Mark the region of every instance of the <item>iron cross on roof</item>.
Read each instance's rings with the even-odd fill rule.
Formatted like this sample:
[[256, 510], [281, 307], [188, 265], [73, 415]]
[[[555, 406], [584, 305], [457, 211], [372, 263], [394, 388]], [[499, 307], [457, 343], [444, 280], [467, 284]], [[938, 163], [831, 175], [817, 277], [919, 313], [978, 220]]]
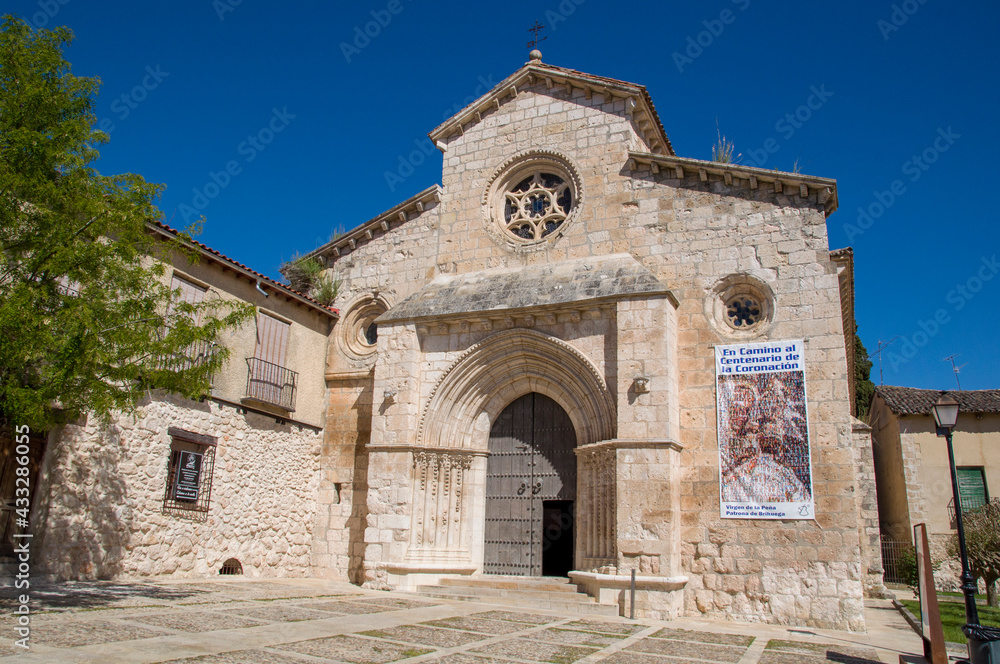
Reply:
[[535, 23], [528, 31], [534, 33], [534, 39], [527, 43], [528, 48], [535, 49], [541, 41], [547, 40], [547, 37], [543, 37], [539, 38], [539, 32], [547, 27], [542, 25], [536, 20]]

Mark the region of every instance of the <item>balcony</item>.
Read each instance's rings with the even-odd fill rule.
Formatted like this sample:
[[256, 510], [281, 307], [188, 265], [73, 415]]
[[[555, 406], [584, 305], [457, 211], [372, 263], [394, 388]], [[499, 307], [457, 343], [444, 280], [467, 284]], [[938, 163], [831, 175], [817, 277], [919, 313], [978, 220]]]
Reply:
[[172, 371], [181, 371], [200, 366], [212, 358], [219, 348], [215, 343], [204, 341], [198, 341], [177, 352], [169, 355], [161, 355], [154, 358], [153, 365], [156, 369]]
[[277, 407], [290, 412], [294, 412], [296, 395], [297, 373], [278, 365], [255, 358], [247, 358], [248, 370], [248, 376], [245, 399]]
[[[984, 507], [986, 504], [985, 498], [979, 497], [962, 496], [961, 501], [961, 506], [963, 517], [969, 512]], [[951, 529], [957, 529], [957, 519], [953, 497], [948, 503], [947, 507]]]

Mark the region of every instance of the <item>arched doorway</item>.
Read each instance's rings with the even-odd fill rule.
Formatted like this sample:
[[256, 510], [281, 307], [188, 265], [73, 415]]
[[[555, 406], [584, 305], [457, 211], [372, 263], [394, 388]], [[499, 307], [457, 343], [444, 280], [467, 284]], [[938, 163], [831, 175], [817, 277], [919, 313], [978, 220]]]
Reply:
[[574, 547], [573, 528], [576, 493], [576, 433], [568, 415], [553, 399], [538, 393], [530, 393], [517, 399], [507, 406], [495, 421], [490, 432], [487, 463], [484, 573], [491, 574], [530, 576], [564, 576], [573, 569]]

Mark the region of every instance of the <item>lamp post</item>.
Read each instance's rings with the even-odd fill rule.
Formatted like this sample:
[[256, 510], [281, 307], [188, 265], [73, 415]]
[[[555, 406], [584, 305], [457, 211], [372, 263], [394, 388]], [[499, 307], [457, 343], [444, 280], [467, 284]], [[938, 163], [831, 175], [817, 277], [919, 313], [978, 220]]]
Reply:
[[937, 435], [946, 437], [953, 492], [953, 498], [955, 509], [960, 556], [962, 568], [962, 588], [965, 598], [967, 624], [978, 625], [979, 619], [975, 599], [976, 586], [969, 567], [963, 524], [962, 511], [957, 473], [954, 457], [952, 438], [952, 432], [956, 424], [959, 411], [959, 404], [955, 399], [942, 392], [932, 409], [937, 428]]

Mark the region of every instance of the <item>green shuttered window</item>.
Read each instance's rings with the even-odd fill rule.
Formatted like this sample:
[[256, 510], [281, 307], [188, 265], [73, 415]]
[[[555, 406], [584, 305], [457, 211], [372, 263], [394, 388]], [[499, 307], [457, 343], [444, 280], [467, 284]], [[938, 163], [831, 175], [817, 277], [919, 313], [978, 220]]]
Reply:
[[984, 506], [989, 499], [985, 482], [984, 471], [982, 467], [957, 468], [960, 496], [963, 513]]

